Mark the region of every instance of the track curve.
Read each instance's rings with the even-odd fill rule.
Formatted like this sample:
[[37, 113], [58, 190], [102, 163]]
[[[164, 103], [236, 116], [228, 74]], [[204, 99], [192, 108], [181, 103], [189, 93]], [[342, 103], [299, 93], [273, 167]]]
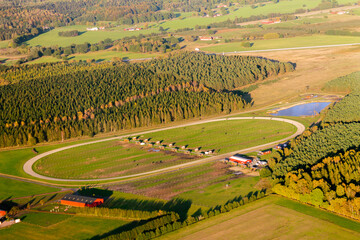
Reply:
[[[280, 142], [286, 141], [297, 136], [302, 133], [305, 129], [304, 125], [296, 121], [288, 119], [281, 118], [265, 117], [232, 117], [230, 118], [224, 118], [208, 120], [199, 121], [187, 124], [184, 124], [160, 129], [156, 129], [137, 133], [130, 134], [109, 138], [83, 143], [77, 144], [56, 149], [40, 154], [30, 159], [24, 164], [23, 168], [24, 172], [34, 177], [45, 180], [64, 182], [95, 182], [113, 180], [117, 180], [148, 175], [170, 171], [177, 170], [191, 166], [205, 163], [225, 158], [230, 156], [236, 153], [246, 153], [251, 152], [265, 148], [273, 145]], [[90, 179], [68, 179], [54, 178], [41, 175], [37, 173], [33, 170], [33, 164], [40, 159], [46, 156], [62, 151], [73, 148], [91, 144], [109, 141], [123, 138], [141, 134], [145, 134], [173, 129], [183, 127], [202, 124], [206, 123], [222, 121], [243, 120], [270, 120], [284, 122], [294, 125], [297, 129], [295, 133], [283, 139], [268, 143], [248, 148], [211, 157], [206, 158], [199, 160], [151, 171], [135, 174], [108, 178]]]

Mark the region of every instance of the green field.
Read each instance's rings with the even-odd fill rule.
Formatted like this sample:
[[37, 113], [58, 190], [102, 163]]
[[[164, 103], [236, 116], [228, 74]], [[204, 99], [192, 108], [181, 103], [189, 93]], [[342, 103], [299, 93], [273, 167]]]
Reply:
[[216, 153], [224, 153], [234, 151], [253, 146], [255, 146], [282, 139], [296, 131], [295, 127], [291, 124], [274, 121], [264, 120], [237, 120], [233, 121], [223, 121], [203, 124], [178, 128], [144, 135], [144, 138], [151, 138], [151, 141], [161, 140], [165, 143], [176, 143], [177, 147], [186, 146], [189, 148], [200, 148], [205, 151], [214, 149]]
[[59, 191], [59, 189], [55, 188], [48, 187], [32, 183], [25, 182], [6, 178], [2, 177], [0, 177], [0, 201], [4, 200], [5, 199], [29, 196], [46, 193], [51, 192]]
[[[93, 31], [89, 31], [85, 30], [90, 26], [80, 25], [75, 25], [73, 26], [60, 27], [40, 35], [26, 42], [29, 46], [53, 46], [64, 47], [69, 46], [72, 44], [81, 44], [86, 42], [91, 43], [97, 43], [104, 40], [108, 38], [115, 40], [120, 39], [127, 36], [136, 36], [140, 34], [149, 34], [154, 32], [158, 32], [157, 28], [143, 29], [145, 30], [130, 32], [122, 29], [129, 26], [121, 26], [114, 28], [105, 30]], [[77, 30], [83, 33], [78, 36], [74, 37], [62, 37], [58, 36], [58, 32], [67, 31], [71, 30]]]
[[[250, 192], [258, 190], [254, 187], [259, 180], [259, 177], [241, 177], [236, 179], [231, 179], [208, 186], [204, 188], [193, 190], [187, 192], [181, 193], [178, 197], [185, 199], [190, 199], [194, 204], [202, 206], [213, 207], [220, 204], [225, 204], [229, 200], [239, 196], [246, 196]], [[228, 187], [225, 185], [228, 184]]]
[[[293, 201], [274, 196], [270, 196], [248, 204], [226, 213], [205, 220], [165, 235], [159, 238], [163, 240], [184, 239], [209, 239], [209, 235], [213, 239], [335, 239], [359, 239], [360, 235], [359, 231], [360, 227], [360, 223], [349, 220], [326, 212], [320, 216], [316, 215], [320, 210], [302, 204], [302, 208], [306, 209], [306, 213], [301, 213], [293, 209]], [[335, 217], [339, 220], [336, 222], [332, 221]]]
[[33, 225], [37, 225], [43, 227], [48, 227], [54, 224], [57, 224], [70, 218], [74, 216], [70, 215], [62, 214], [55, 214], [39, 212], [32, 212], [28, 214], [26, 214], [23, 218], [23, 222], [32, 224]]
[[9, 43], [9, 40], [3, 40], [5, 41], [0, 41], [0, 49], [5, 48], [7, 48]]
[[310, 36], [305, 36], [289, 38], [284, 38], [265, 40], [259, 40], [253, 41], [254, 45], [250, 48], [242, 47], [240, 42], [222, 44], [218, 44], [213, 46], [205, 47], [201, 48], [202, 51], [213, 52], [223, 52], [246, 51], [274, 49], [288, 48], [301, 47], [318, 46], [325, 45], [346, 44], [353, 43], [360, 43], [360, 37], [346, 36], [341, 36], [319, 35], [314, 35]]
[[72, 179], [90, 179], [103, 178], [138, 173], [152, 170], [186, 162], [192, 159], [184, 156], [161, 151], [159, 152], [149, 151], [149, 148], [139, 147], [133, 143], [129, 144], [124, 144], [118, 140], [105, 142], [87, 145], [52, 154], [41, 159], [34, 164], [34, 169], [41, 174], [54, 177]]
[[[198, 157], [166, 151], [155, 152], [144, 146], [137, 146], [132, 143], [128, 144], [118, 141], [112, 141], [83, 146], [56, 153], [45, 157], [36, 162], [34, 166], [34, 170], [43, 175], [60, 178], [75, 179], [91, 179], [111, 177], [132, 174], [154, 170], [191, 161]], [[215, 149], [216, 153], [224, 153], [279, 140], [291, 134], [295, 131], [295, 127], [290, 124], [281, 122], [264, 120], [239, 120], [234, 121], [223, 121], [185, 127], [153, 133], [144, 136], [144, 138], [151, 138], [151, 142], [158, 140], [162, 140], [163, 144], [176, 142], [176, 146], [186, 146], [189, 148], [201, 147], [201, 150], [208, 150]]]
[[[322, 0], [295, 0], [291, 1], [281, 1], [277, 4], [271, 3], [266, 3], [266, 5], [262, 7], [258, 7], [254, 9], [249, 5], [242, 7], [234, 7], [238, 10], [232, 11], [227, 15], [225, 15], [218, 17], [213, 18], [207, 17], [187, 17], [184, 19], [176, 19], [165, 22], [160, 25], [165, 29], [169, 28], [171, 30], [187, 27], [194, 27], [197, 25], [207, 25], [216, 22], [221, 22], [225, 21], [229, 19], [232, 20], [236, 18], [236, 17], [240, 18], [241, 17], [246, 18], [251, 16], [262, 15], [267, 15], [271, 13], [293, 13], [297, 9], [308, 9], [315, 8]], [[357, 0], [341, 0], [336, 2], [340, 4], [353, 3], [357, 2]]]
[[2, 240], [20, 240], [25, 239], [30, 240], [47, 239], [45, 240], [82, 239], [89, 239], [97, 235], [103, 234], [113, 230], [126, 224], [127, 222], [116, 219], [117, 220], [94, 217], [65, 216], [67, 218], [54, 214], [45, 214], [29, 213], [23, 217], [25, 217], [23, 222], [14, 225], [9, 228], [0, 229], [0, 235]]

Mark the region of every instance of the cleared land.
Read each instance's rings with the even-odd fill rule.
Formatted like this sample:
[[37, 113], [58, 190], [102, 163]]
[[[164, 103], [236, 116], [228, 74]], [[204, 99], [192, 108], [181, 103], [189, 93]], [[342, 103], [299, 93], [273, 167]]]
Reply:
[[[192, 155], [188, 155], [181, 153], [172, 153], [168, 151], [156, 151], [152, 148], [140, 147], [130, 143], [122, 143], [119, 141], [112, 141], [82, 146], [46, 156], [35, 163], [34, 169], [42, 175], [60, 178], [77, 179], [106, 178], [116, 176], [126, 175], [159, 169], [191, 161], [198, 157]], [[240, 121], [226, 121], [214, 122], [178, 128], [148, 134], [143, 138], [150, 138], [151, 142], [160, 140], [164, 143], [176, 143], [176, 146], [186, 146], [189, 148], [197, 148], [201, 147], [201, 150], [210, 150], [214, 149], [216, 153], [224, 153], [279, 140], [295, 132], [295, 127], [287, 123], [275, 121], [261, 120], [242, 120]]]
[[11, 179], [0, 177], [0, 201], [7, 199], [34, 195], [46, 193], [51, 192], [59, 191], [59, 189], [55, 188], [48, 187], [31, 183], [19, 181]]
[[283, 103], [287, 101], [292, 97], [297, 96], [302, 93], [316, 93], [321, 92], [325, 83], [331, 80], [360, 70], [359, 62], [360, 60], [360, 47], [354, 46], [352, 47], [343, 47], [316, 49], [295, 50], [272, 52], [250, 53], [244, 53], [240, 55], [250, 55], [259, 56], [267, 58], [296, 63], [296, 71], [285, 75], [279, 78], [279, 80], [270, 84], [261, 85], [256, 89], [251, 92], [251, 97], [253, 98], [255, 105], [268, 105], [273, 102], [278, 102]]
[[[284, 201], [292, 202], [292, 201], [275, 197], [267, 197], [226, 213], [203, 221], [174, 232], [165, 235], [158, 239], [241, 239], [335, 239], [358, 239], [360, 235], [359, 231], [360, 227], [360, 223], [354, 222], [350, 220], [342, 218], [333, 224], [334, 220], [340, 217], [326, 212], [320, 218], [314, 217], [308, 214], [304, 214], [294, 210], [292, 206], [289, 207], [285, 206]], [[311, 212], [323, 211], [308, 206], [302, 205]], [[354, 225], [359, 230], [353, 229]], [[283, 206], [278, 204], [279, 200]]]
[[241, 42], [230, 43], [224, 44], [219, 44], [214, 46], [206, 47], [201, 48], [202, 51], [221, 53], [222, 52], [247, 51], [261, 50], [274, 49], [288, 48], [301, 47], [320, 46], [325, 45], [346, 44], [353, 43], [360, 43], [360, 37], [346, 36], [341, 36], [319, 35], [313, 35], [311, 36], [305, 36], [289, 38], [284, 38], [265, 40], [261, 40], [253, 41], [254, 45], [250, 48], [246, 48], [241, 46]]

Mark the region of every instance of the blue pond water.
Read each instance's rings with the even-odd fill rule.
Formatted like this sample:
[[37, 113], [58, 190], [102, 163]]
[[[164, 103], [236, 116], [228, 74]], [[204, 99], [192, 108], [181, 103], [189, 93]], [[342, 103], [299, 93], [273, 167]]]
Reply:
[[310, 103], [298, 105], [285, 109], [281, 110], [276, 113], [272, 113], [271, 115], [276, 116], [308, 116], [313, 115], [318, 113], [330, 104], [332, 102], [313, 102], [315, 103]]

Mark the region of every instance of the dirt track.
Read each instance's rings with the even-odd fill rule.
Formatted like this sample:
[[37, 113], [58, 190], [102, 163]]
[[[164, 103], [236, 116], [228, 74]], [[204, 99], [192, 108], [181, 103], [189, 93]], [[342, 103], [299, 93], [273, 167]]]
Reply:
[[35, 162], [42, 158], [51, 154], [73, 148], [96, 143], [114, 140], [131, 136], [135, 134], [131, 134], [99, 140], [93, 141], [60, 148], [49, 151], [41, 154], [29, 160], [24, 164], [23, 169], [26, 173], [34, 177], [45, 180], [67, 182], [94, 182], [110, 180], [116, 180], [125, 179], [159, 173], [176, 170], [196, 165], [218, 160], [223, 159], [232, 155], [236, 153], [246, 153], [251, 152], [265, 148], [270, 147], [276, 144], [293, 138], [302, 133], [305, 129], [304, 125], [296, 121], [287, 119], [280, 118], [264, 117], [235, 117], [231, 118], [225, 118], [199, 121], [192, 123], [159, 129], [151, 130], [143, 132], [137, 133], [136, 134], [146, 134], [161, 131], [182, 127], [201, 124], [205, 123], [221, 121], [238, 120], [252, 119], [267, 120], [271, 120], [285, 122], [294, 125], [298, 130], [292, 135], [283, 139], [269, 143], [248, 148], [224, 154], [206, 158], [199, 160], [191, 162], [156, 170], [142, 173], [116, 177], [99, 179], [82, 180], [78, 179], [63, 179], [48, 177], [39, 174], [34, 171], [32, 167]]

